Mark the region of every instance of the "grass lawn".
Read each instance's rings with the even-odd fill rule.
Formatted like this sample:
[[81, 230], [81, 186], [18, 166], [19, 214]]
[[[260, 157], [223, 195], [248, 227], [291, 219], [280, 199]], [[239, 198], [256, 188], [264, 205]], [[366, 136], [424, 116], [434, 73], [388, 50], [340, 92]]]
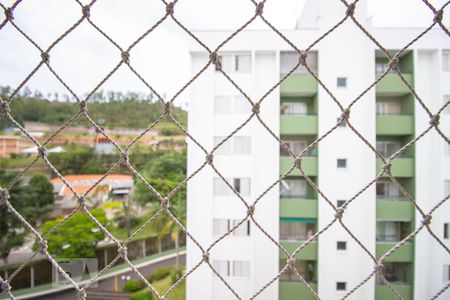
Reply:
[[[186, 292], [185, 281], [184, 281], [179, 285], [167, 296], [167, 300], [186, 300]], [[172, 284], [170, 276], [158, 281], [157, 281], [152, 284], [161, 296], [169, 289]], [[146, 288], [142, 290], [132, 294], [130, 300], [138, 300], [151, 299], [155, 299], [155, 298], [149, 288]], [[152, 298], [149, 297], [149, 294], [152, 294]]]

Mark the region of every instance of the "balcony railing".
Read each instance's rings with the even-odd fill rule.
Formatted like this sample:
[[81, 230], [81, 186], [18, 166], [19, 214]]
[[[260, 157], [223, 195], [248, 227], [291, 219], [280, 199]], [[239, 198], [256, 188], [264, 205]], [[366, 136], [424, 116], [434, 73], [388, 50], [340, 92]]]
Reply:
[[376, 135], [410, 135], [414, 133], [414, 117], [410, 114], [377, 114], [376, 119]]
[[314, 135], [318, 133], [318, 119], [317, 115], [309, 114], [282, 114], [280, 118], [280, 133], [283, 135], [294, 135], [292, 134], [301, 135]]
[[[376, 86], [376, 93], [383, 95], [402, 95], [410, 93], [410, 91], [408, 88], [398, 75], [397, 73], [389, 73], [378, 82]], [[401, 73], [407, 83], [411, 86], [413, 86], [413, 77], [411, 73]], [[377, 75], [378, 79], [381, 75]]]

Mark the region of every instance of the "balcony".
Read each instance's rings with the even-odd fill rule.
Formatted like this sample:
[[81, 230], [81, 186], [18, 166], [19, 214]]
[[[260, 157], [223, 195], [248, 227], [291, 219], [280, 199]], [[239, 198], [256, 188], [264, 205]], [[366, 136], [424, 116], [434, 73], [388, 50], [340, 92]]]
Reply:
[[412, 115], [400, 114], [385, 114], [381, 115], [376, 115], [376, 135], [412, 135], [414, 132], [414, 120]]
[[[314, 241], [309, 244], [300, 250], [296, 257], [296, 259], [301, 260], [317, 260], [318, 252], [317, 243], [318, 242]], [[295, 249], [301, 245], [305, 241], [280, 241], [281, 245], [290, 253], [292, 254], [295, 250]], [[286, 258], [283, 252], [280, 251], [280, 258]]]
[[376, 204], [376, 216], [377, 220], [382, 221], [400, 220], [409, 221], [413, 221], [415, 213], [414, 207], [411, 202], [404, 198], [392, 199], [394, 198], [380, 198], [382, 199], [377, 199]]
[[287, 114], [285, 115], [281, 115], [280, 120], [280, 135], [313, 135], [317, 134], [318, 130], [318, 120], [317, 115], [296, 115], [292, 114], [292, 115]]
[[[413, 177], [414, 175], [414, 159], [409, 157], [398, 157], [394, 159], [393, 159], [391, 167], [391, 172], [394, 177]], [[377, 159], [376, 162], [376, 170], [377, 174], [381, 171], [383, 164], [381, 160], [382, 159]], [[385, 174], [382, 176], [386, 176]]]
[[[315, 299], [307, 287], [303, 284], [297, 281], [279, 281], [279, 300], [290, 300], [294, 299], [311, 300]], [[317, 291], [317, 283], [307, 283], [316, 291]]]
[[[410, 91], [406, 85], [402, 81], [399, 76], [395, 73], [388, 73], [376, 86], [376, 91], [377, 95], [396, 96], [402, 95], [410, 93]], [[413, 78], [412, 74], [408, 73], [402, 73], [402, 75], [411, 87], [413, 84]], [[379, 75], [376, 76], [379, 77]]]
[[[318, 161], [317, 157], [303, 157], [302, 161], [302, 165], [301, 165], [303, 170], [307, 176], [317, 176], [318, 174]], [[280, 175], [285, 173], [286, 171], [290, 169], [294, 162], [294, 158], [287, 156], [283, 156], [281, 157], [280, 158]], [[301, 176], [300, 170], [296, 169], [292, 170], [289, 176]]]
[[307, 74], [292, 74], [283, 81], [280, 86], [280, 92], [282, 96], [312, 96], [316, 94], [318, 89], [317, 87], [317, 83], [311, 75]]
[[[414, 259], [413, 243], [407, 242], [399, 248], [396, 251], [386, 258], [385, 262], [412, 262]], [[376, 242], [376, 258], [377, 260], [392, 248], [399, 242]]]
[[317, 199], [292, 198], [280, 198], [280, 217], [291, 218], [317, 218], [318, 211], [317, 210]]
[[[375, 286], [375, 300], [396, 300], [398, 299], [388, 286], [384, 285], [378, 284], [376, 285]], [[412, 285], [402, 284], [391, 284], [396, 291], [401, 295], [404, 300], [412, 300], [413, 298], [413, 289]]]

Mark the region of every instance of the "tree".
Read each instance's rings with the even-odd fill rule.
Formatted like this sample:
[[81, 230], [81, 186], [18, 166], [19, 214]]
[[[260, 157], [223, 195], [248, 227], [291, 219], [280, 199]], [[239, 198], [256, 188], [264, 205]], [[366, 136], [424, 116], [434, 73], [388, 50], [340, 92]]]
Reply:
[[181, 181], [185, 178], [186, 174], [186, 152], [169, 151], [165, 151], [163, 155], [154, 160], [149, 162], [144, 168], [144, 173], [146, 177], [153, 178], [161, 178], [174, 180]]
[[[182, 231], [178, 224], [174, 220], [173, 218], [167, 217], [167, 219], [164, 227], [162, 231], [170, 234], [171, 240], [175, 243], [176, 259], [176, 268], [179, 269], [179, 245], [180, 235]], [[179, 196], [173, 198], [170, 202], [169, 210], [184, 227], [186, 224], [186, 203], [185, 198]]]
[[[143, 207], [152, 205], [152, 203], [160, 203], [160, 199], [150, 190], [148, 188], [140, 179], [136, 179], [135, 188], [133, 194], [133, 200], [137, 203]], [[158, 191], [163, 197], [167, 196], [176, 186], [177, 183], [173, 180], [157, 178], [147, 178], [146, 179], [152, 187]]]
[[[26, 234], [23, 225], [16, 216], [9, 211], [5, 203], [0, 203], [0, 257], [6, 265], [7, 261], [7, 258], [12, 249], [23, 244], [24, 238]], [[9, 201], [16, 210], [21, 211], [24, 206], [23, 203], [23, 190], [19, 181], [9, 190]], [[5, 161], [0, 161], [0, 186], [4, 188], [15, 178], [16, 174], [6, 172], [5, 167]]]
[[45, 176], [40, 174], [34, 174], [31, 178], [28, 184], [25, 188], [25, 197], [24, 197], [26, 205], [24, 209], [24, 213], [30, 223], [34, 226], [39, 223], [43, 221], [48, 213], [53, 210], [54, 206], [54, 201], [53, 186]]
[[[101, 231], [87, 215], [86, 213], [79, 211], [72, 216], [48, 237], [48, 251], [53, 255], [57, 257], [72, 258], [88, 258], [95, 257], [96, 253], [96, 247], [99, 241], [103, 239], [104, 235]], [[106, 216], [104, 211], [100, 209], [91, 209], [91, 213], [104, 227], [106, 224]], [[44, 235], [61, 221], [63, 217], [53, 220], [47, 221], [43, 224], [42, 231]]]
[[[148, 163], [144, 168], [144, 175], [149, 184], [154, 188], [165, 198], [186, 176], [186, 153], [182, 152], [168, 151], [156, 159]], [[160, 250], [162, 239], [169, 235], [175, 244], [176, 254], [176, 265], [179, 266], [179, 243], [181, 230], [177, 223], [171, 218], [165, 214], [161, 214], [151, 225], [157, 234], [158, 247]], [[156, 214], [161, 208], [160, 199], [152, 192], [148, 190], [147, 186], [140, 181], [137, 181], [133, 195], [133, 200], [143, 206], [150, 206], [150, 211], [151, 215]], [[171, 196], [170, 201], [169, 210], [184, 227], [186, 220], [186, 188], [184, 184], [175, 194]]]

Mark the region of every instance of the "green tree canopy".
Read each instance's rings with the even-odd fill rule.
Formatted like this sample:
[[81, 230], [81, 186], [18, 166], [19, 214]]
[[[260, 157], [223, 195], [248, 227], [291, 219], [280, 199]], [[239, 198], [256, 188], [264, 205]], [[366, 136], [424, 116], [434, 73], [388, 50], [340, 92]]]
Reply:
[[45, 176], [40, 174], [34, 174], [31, 178], [27, 185], [24, 189], [25, 191], [25, 195], [24, 200], [26, 204], [24, 208], [24, 213], [27, 220], [34, 224], [38, 221], [42, 221], [45, 217], [48, 212], [52, 211], [54, 205], [54, 201], [53, 186]]
[[[66, 258], [88, 258], [95, 257], [95, 252], [98, 242], [104, 238], [104, 234], [87, 215], [86, 213], [79, 211], [72, 216], [48, 237], [48, 251], [57, 257]], [[104, 211], [100, 209], [92, 209], [91, 213], [102, 225], [106, 225], [106, 216]], [[47, 221], [43, 224], [42, 233], [45, 234], [61, 221], [63, 217], [53, 220]]]
[[[5, 203], [1, 203], [0, 208], [0, 258], [6, 262], [6, 260], [12, 248], [22, 245], [26, 233], [23, 225], [16, 216], [9, 211]], [[19, 181], [9, 190], [9, 201], [15, 209], [20, 212], [23, 210], [24, 204], [23, 198], [24, 196], [23, 189]], [[7, 172], [5, 168], [5, 162], [0, 160], [0, 187], [4, 188], [15, 178], [16, 174]]]

